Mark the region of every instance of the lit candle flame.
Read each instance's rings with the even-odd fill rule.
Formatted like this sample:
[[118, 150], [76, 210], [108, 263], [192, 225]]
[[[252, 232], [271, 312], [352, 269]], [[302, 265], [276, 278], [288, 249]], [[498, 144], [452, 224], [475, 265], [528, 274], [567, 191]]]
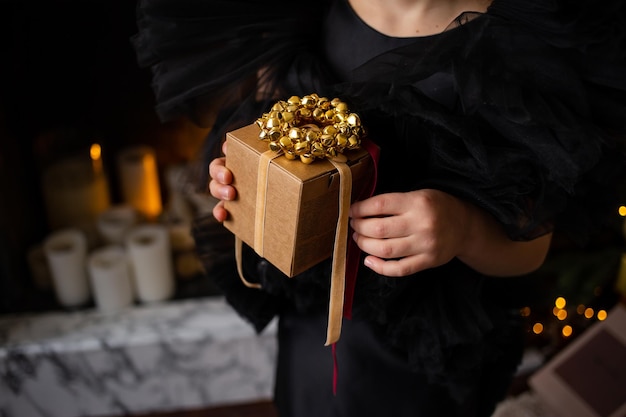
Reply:
[[102, 151], [101, 146], [97, 143], [93, 143], [90, 148], [90, 156], [92, 160], [92, 164], [94, 172], [97, 176], [102, 170], [102, 162], [101, 155]]
[[97, 143], [95, 143], [91, 145], [90, 150], [90, 155], [92, 160], [95, 161], [99, 160], [101, 157], [101, 146]]

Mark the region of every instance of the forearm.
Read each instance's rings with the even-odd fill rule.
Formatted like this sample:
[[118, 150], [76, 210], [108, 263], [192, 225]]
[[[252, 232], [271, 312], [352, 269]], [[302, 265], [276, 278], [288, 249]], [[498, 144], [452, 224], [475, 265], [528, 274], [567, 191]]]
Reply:
[[502, 227], [491, 215], [476, 207], [469, 205], [468, 210], [467, 238], [462, 252], [457, 255], [458, 259], [477, 271], [486, 275], [503, 277], [522, 275], [534, 271], [542, 265], [549, 249], [552, 235], [548, 234], [529, 241], [513, 241], [507, 236]]

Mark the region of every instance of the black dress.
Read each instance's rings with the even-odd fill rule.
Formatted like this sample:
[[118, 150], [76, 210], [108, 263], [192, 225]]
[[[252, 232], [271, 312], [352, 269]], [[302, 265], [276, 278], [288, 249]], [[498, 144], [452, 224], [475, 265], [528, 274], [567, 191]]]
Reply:
[[[201, 123], [205, 104], [218, 97], [231, 97], [212, 131], [206, 158], [210, 158], [226, 130], [250, 123], [276, 100], [254, 91], [241, 95], [241, 86], [256, 76], [281, 98], [312, 93], [345, 99], [359, 113], [372, 138], [381, 148], [377, 193], [436, 188], [466, 199], [494, 215], [512, 239], [531, 239], [557, 229], [582, 243], [611, 206], [612, 189], [624, 165], [623, 141], [626, 136], [626, 7], [619, 1], [608, 1], [595, 10], [582, 1], [494, 0], [487, 13], [464, 13], [440, 35], [416, 38], [390, 38], [376, 32], [359, 20], [345, 0], [332, 2], [148, 0], [139, 3], [139, 32], [134, 40], [141, 65], [152, 67], [158, 112], [163, 119], [186, 114]], [[246, 247], [244, 273], [262, 283], [263, 291], [243, 287], [234, 271], [220, 276], [219, 283], [231, 305], [260, 331], [275, 316], [280, 315], [276, 402], [282, 417], [390, 415], [397, 416], [489, 416], [504, 393], [519, 360], [522, 344], [518, 316], [506, 303], [488, 296], [492, 279], [484, 277], [457, 261], [401, 279], [389, 279], [362, 267], [358, 274], [352, 321], [346, 319], [337, 348], [339, 371], [337, 395], [332, 394], [332, 355], [324, 346], [330, 265], [326, 261], [290, 280]], [[200, 218], [195, 228], [200, 252], [210, 238]]]

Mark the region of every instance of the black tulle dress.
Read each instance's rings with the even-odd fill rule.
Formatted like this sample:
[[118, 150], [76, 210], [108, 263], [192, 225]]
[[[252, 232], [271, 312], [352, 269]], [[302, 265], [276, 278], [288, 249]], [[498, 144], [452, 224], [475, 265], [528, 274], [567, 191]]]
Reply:
[[[392, 38], [374, 31], [357, 17], [346, 0], [307, 2], [235, 0], [144, 0], [138, 7], [139, 34], [133, 39], [141, 65], [152, 67], [158, 114], [164, 119], [185, 115], [203, 124], [207, 107], [219, 97], [224, 103], [207, 146], [207, 160], [217, 154], [224, 132], [252, 122], [278, 98], [312, 93], [345, 99], [360, 115], [372, 138], [381, 148], [377, 193], [435, 187], [470, 201], [493, 214], [513, 240], [531, 239], [556, 230], [582, 243], [612, 208], [613, 188], [625, 165], [623, 146], [626, 130], [626, 8], [621, 1], [605, 1], [599, 6], [584, 1], [494, 0], [486, 13], [465, 12], [439, 35], [411, 38]], [[518, 315], [504, 300], [489, 297], [493, 278], [484, 277], [457, 261], [404, 278], [386, 278], [362, 267], [357, 279], [352, 321], [346, 319], [337, 349], [339, 370], [337, 394], [332, 393], [333, 360], [329, 348], [324, 347], [330, 266], [327, 261], [290, 280], [246, 247], [244, 273], [262, 283], [263, 291], [243, 287], [234, 271], [219, 276], [219, 284], [231, 305], [260, 332], [274, 316], [280, 315], [276, 402], [281, 417], [332, 416], [489, 416], [504, 394], [520, 359], [522, 342]], [[195, 228], [200, 252], [211, 238], [200, 219]]]

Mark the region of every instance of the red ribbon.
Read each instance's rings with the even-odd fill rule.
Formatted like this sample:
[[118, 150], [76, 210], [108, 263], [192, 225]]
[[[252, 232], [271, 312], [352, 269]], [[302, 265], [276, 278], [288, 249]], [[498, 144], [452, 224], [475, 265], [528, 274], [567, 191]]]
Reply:
[[[352, 237], [352, 229], [350, 228], [348, 247], [347, 251], [346, 280], [346, 286], [344, 298], [344, 305], [343, 314], [345, 318], [352, 319], [352, 307], [356, 281], [360, 260], [361, 251]], [[380, 149], [375, 143], [370, 140], [364, 140], [360, 146], [366, 149], [372, 158], [373, 162], [373, 179], [357, 198], [357, 200], [362, 200], [371, 197], [375, 190], [378, 173], [378, 165], [380, 154]]]
[[[352, 319], [352, 310], [356, 281], [358, 271], [360, 262], [361, 251], [352, 237], [352, 229], [350, 228], [346, 262], [346, 277], [343, 312], [343, 318]], [[362, 200], [371, 197], [375, 190], [378, 174], [378, 165], [380, 154], [380, 148], [373, 142], [367, 139], [362, 141], [361, 146], [369, 152], [373, 162], [373, 178], [368, 187], [364, 188], [361, 194], [355, 200]], [[332, 343], [333, 369], [333, 394], [336, 395], [338, 378], [338, 366], [336, 348], [336, 343]]]

